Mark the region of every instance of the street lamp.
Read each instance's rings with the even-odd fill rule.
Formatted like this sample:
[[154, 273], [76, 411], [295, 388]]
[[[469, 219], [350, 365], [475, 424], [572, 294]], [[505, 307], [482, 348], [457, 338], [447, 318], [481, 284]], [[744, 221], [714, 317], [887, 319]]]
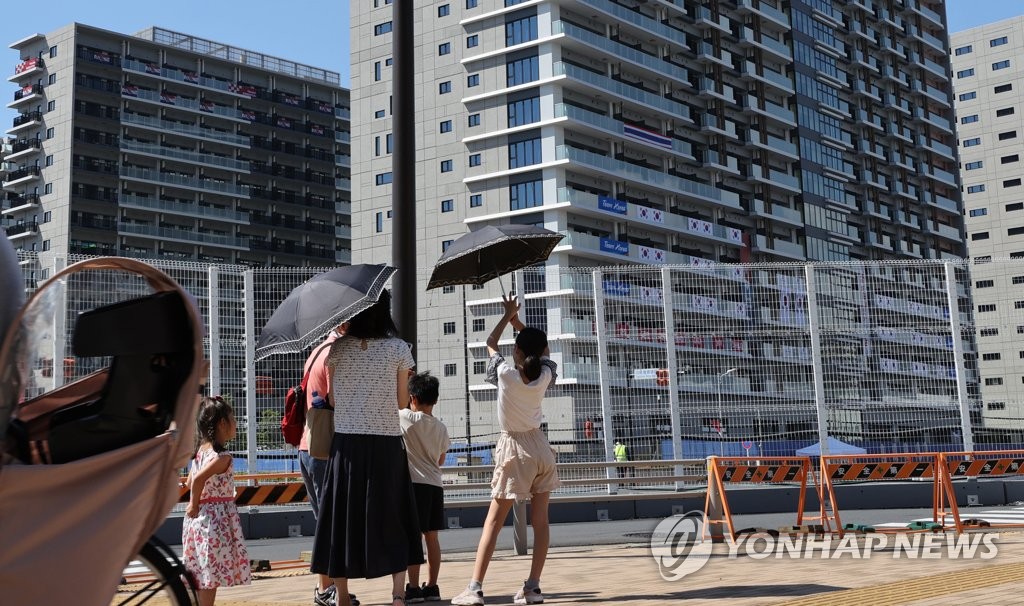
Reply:
[[722, 400], [722, 379], [739, 369], [733, 367], [722, 373], [717, 376], [717, 395], [719, 435], [720, 441], [720, 452], [721, 456], [724, 456], [724, 433], [722, 423], [724, 419], [723, 415]]

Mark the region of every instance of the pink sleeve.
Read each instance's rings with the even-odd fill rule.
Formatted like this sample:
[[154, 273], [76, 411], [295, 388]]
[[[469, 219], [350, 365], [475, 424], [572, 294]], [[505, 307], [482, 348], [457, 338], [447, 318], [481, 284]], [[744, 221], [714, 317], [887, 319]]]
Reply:
[[330, 393], [329, 378], [326, 362], [327, 355], [321, 355], [320, 359], [316, 360], [311, 369], [306, 390], [307, 409], [311, 407], [312, 403], [313, 393], [315, 391], [322, 397], [327, 398], [327, 394]]

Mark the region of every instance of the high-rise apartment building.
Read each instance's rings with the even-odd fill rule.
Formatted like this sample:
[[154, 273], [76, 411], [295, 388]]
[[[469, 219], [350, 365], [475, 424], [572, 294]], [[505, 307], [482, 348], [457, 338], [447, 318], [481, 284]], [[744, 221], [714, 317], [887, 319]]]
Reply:
[[20, 57], [8, 80], [18, 86], [8, 107], [19, 111], [7, 133], [13, 140], [3, 181], [2, 224], [16, 248], [59, 254], [100, 254], [273, 266], [326, 265], [350, 262], [349, 95], [336, 73], [157, 27], [129, 36], [74, 23], [46, 35], [36, 34], [10, 44]]
[[[911, 0], [676, 0], [670, 3], [638, 0], [572, 0], [565, 2], [498, 0], [445, 0], [416, 9], [417, 203], [420, 284], [447, 242], [485, 223], [532, 223], [567, 235], [535, 280], [521, 286], [530, 292], [525, 319], [546, 328], [576, 394], [595, 384], [594, 373], [572, 374], [594, 355], [557, 339], [571, 325], [592, 326], [567, 295], [579, 287], [560, 276], [561, 268], [636, 263], [686, 265], [700, 274], [712, 263], [960, 258], [964, 244], [943, 1]], [[390, 256], [392, 10], [386, 0], [351, 4], [355, 220], [354, 247], [358, 260], [383, 261]], [[498, 286], [433, 291], [420, 297], [420, 362], [443, 371], [444, 401], [460, 402], [469, 388], [471, 425], [491, 415], [493, 394], [483, 385], [484, 339], [492, 325]], [[914, 355], [926, 360], [930, 353], [912, 348], [904, 361], [888, 365], [889, 383], [875, 375], [856, 397], [878, 400], [902, 393], [915, 402], [948, 396], [887, 387], [910, 378]], [[571, 432], [584, 424], [567, 390], [549, 397], [548, 429]], [[863, 290], [880, 294], [920, 279], [911, 268], [865, 276]], [[713, 378], [737, 363], [733, 352], [720, 352], [692, 370]], [[878, 372], [880, 348], [871, 353], [860, 342], [853, 344], [859, 376]], [[466, 420], [455, 405], [443, 412], [456, 436]], [[908, 293], [933, 310], [945, 291]], [[738, 356], [757, 360], [764, 350], [758, 344]], [[754, 289], [762, 288], [753, 273], [736, 278]], [[856, 315], [858, 303], [848, 299], [834, 304]], [[625, 376], [630, 376], [628, 352], [618, 352]], [[777, 318], [781, 286], [772, 284]], [[749, 384], [782, 384], [761, 377]]]
[[982, 263], [992, 259], [1024, 258], [1024, 148], [1024, 20], [1022, 16], [952, 34], [950, 42], [958, 125], [959, 147], [969, 252], [976, 262], [972, 267], [973, 295], [978, 327], [979, 368], [987, 423], [991, 427], [1019, 429], [1024, 410], [1024, 400], [1020, 396], [1024, 374], [1021, 369], [1024, 349], [1020, 344], [1024, 326], [1024, 272], [1007, 271], [1006, 263]]

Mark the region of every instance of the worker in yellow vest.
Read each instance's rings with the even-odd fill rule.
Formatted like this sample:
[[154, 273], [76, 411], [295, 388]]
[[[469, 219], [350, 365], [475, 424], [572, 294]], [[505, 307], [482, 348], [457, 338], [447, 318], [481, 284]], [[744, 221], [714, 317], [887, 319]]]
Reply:
[[[616, 440], [614, 447], [614, 456], [616, 462], [625, 462], [629, 461], [627, 446], [620, 441], [622, 440]], [[619, 478], [624, 478], [626, 475], [627, 468], [624, 466], [619, 466], [617, 469]]]

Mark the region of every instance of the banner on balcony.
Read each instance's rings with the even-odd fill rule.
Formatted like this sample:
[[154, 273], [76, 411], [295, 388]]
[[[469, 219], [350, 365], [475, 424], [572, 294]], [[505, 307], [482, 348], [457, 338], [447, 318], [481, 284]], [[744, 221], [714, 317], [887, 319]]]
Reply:
[[161, 75], [161, 70], [159, 66], [153, 64], [145, 63], [145, 70], [148, 74], [157, 75]]
[[212, 102], [204, 100], [200, 102], [200, 109], [203, 111], [212, 113], [214, 110], [214, 103]]
[[668, 137], [649, 130], [628, 124], [623, 124], [623, 134], [628, 137], [641, 141], [659, 146], [668, 149], [672, 149], [672, 139]]
[[123, 85], [121, 90], [122, 94], [128, 96], [137, 97], [138, 93], [138, 87], [133, 85]]
[[688, 218], [688, 230], [693, 233], [704, 235], [713, 235], [713, 225], [709, 222], [694, 218]]
[[256, 115], [255, 111], [247, 110], [240, 110], [240, 114], [242, 118], [251, 121], [256, 121]]
[[740, 229], [729, 227], [731, 228], [727, 228], [726, 235], [728, 240], [742, 244], [743, 240], [742, 232]]
[[619, 200], [607, 196], [599, 195], [598, 198], [598, 209], [622, 215], [627, 215], [628, 203], [624, 201]]
[[642, 205], [637, 207], [637, 215], [640, 219], [648, 222], [662, 224], [665, 222], [664, 215], [664, 211], [657, 209], [647, 207]]
[[298, 107], [302, 105], [301, 99], [298, 97], [282, 93], [281, 96], [282, 102], [287, 105]]
[[631, 291], [631, 286], [629, 283], [605, 279], [602, 283], [603, 292], [607, 295], [620, 296], [629, 296]]
[[629, 245], [627, 242], [623, 242], [606, 238], [600, 238], [600, 248], [602, 252], [607, 252], [620, 255], [629, 255]]
[[292, 123], [288, 118], [284, 117], [277, 117], [276, 121], [276, 125], [279, 127], [288, 129], [292, 128]]
[[328, 114], [332, 114], [334, 113], [332, 105], [328, 102], [320, 101], [314, 101], [314, 109], [322, 113]]
[[187, 82], [196, 84], [200, 81], [197, 73], [189, 71], [182, 71], [184, 80]]
[[15, 67], [15, 73], [16, 75], [34, 68], [39, 64], [39, 58], [29, 58], [24, 61]]
[[174, 105], [177, 99], [177, 95], [173, 93], [164, 91], [160, 93], [160, 101], [163, 103]]
[[312, 134], [321, 136], [325, 135], [325, 130], [323, 126], [315, 123], [310, 123], [310, 131]]
[[641, 300], [647, 301], [659, 304], [663, 302], [663, 292], [661, 288], [647, 287], [640, 287], [640, 296]]
[[111, 55], [109, 53], [102, 51], [94, 51], [92, 56], [95, 61], [101, 63], [108, 64], [112, 64], [113, 62]]
[[643, 246], [638, 246], [640, 260], [644, 262], [655, 263], [665, 263], [666, 259], [666, 253], [664, 250]]
[[230, 83], [228, 86], [228, 90], [233, 93], [251, 98], [256, 95], [256, 90], [255, 86], [238, 83]]

